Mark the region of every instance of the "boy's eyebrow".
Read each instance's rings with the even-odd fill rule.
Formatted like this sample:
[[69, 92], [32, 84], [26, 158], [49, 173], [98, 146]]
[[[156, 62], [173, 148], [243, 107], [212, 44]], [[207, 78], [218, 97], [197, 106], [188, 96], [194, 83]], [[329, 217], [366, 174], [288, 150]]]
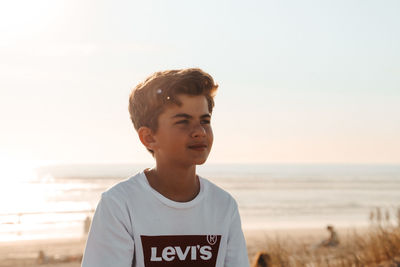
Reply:
[[[178, 113], [171, 117], [171, 118], [175, 119], [173, 118], [180, 118], [191, 119], [194, 117], [190, 115], [185, 113]], [[201, 118], [211, 118], [211, 115], [209, 114], [204, 114], [199, 117]]]
[[203, 119], [204, 118], [211, 118], [211, 114], [204, 114], [201, 116], [199, 117]]

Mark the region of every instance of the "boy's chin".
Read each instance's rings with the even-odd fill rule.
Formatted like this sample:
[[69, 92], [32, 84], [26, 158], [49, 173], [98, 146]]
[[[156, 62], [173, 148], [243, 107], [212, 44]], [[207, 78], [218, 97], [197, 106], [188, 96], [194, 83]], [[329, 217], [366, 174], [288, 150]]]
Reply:
[[202, 165], [207, 161], [205, 160], [200, 162], [199, 162], [194, 165]]
[[187, 158], [186, 160], [184, 159], [183, 158], [183, 163], [184, 161], [186, 165], [201, 165], [205, 163], [207, 159], [208, 158], [198, 157], [196, 158], [190, 158], [192, 159]]
[[203, 159], [200, 159], [196, 160], [195, 165], [201, 165], [205, 163], [207, 161], [208, 157], [207, 157]]

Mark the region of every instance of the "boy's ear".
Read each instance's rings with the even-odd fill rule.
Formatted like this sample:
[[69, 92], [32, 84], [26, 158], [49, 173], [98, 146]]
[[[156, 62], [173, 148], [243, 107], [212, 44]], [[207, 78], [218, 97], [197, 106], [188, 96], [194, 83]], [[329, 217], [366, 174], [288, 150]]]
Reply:
[[155, 139], [154, 139], [152, 130], [150, 128], [143, 126], [144, 127], [140, 127], [137, 132], [138, 132], [139, 138], [141, 142], [146, 148], [154, 151], [153, 148], [155, 143]]

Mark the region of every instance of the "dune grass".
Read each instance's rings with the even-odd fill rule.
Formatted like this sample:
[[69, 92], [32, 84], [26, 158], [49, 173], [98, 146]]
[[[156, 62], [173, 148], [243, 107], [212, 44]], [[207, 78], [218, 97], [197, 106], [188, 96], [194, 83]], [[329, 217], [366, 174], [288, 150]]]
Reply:
[[[385, 221], [377, 218], [377, 216], [371, 218], [371, 225], [367, 231], [360, 234], [355, 231], [351, 232], [345, 237], [341, 239], [341, 243], [335, 247], [320, 247], [313, 245], [298, 242], [289, 239], [283, 240], [266, 240], [264, 248], [264, 251], [259, 251], [253, 261], [253, 267], [277, 266], [286, 267], [296, 266], [315, 267], [349, 267], [368, 266], [391, 267], [400, 267], [400, 219], [398, 214], [399, 225], [393, 225], [387, 220]], [[372, 222], [375, 218], [376, 222]]]

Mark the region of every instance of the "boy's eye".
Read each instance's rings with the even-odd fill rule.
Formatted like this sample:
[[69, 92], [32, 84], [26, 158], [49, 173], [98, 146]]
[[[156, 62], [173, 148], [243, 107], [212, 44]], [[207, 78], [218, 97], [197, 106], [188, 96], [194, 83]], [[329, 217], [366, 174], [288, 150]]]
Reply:
[[176, 124], [186, 124], [190, 122], [187, 120], [179, 120], [181, 121], [177, 121]]
[[210, 120], [203, 120], [202, 119], [201, 124], [210, 124]]

